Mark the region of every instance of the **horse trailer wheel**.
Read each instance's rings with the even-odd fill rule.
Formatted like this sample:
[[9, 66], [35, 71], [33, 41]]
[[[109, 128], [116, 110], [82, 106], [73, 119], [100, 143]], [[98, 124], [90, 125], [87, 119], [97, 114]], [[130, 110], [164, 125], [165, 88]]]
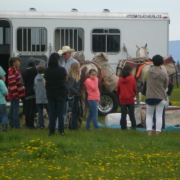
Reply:
[[117, 96], [112, 92], [113, 93], [107, 92], [109, 93], [103, 93], [102, 92], [101, 97], [98, 108], [99, 112], [99, 115], [106, 115], [110, 113], [115, 113], [117, 111], [118, 105], [119, 104], [118, 101]]

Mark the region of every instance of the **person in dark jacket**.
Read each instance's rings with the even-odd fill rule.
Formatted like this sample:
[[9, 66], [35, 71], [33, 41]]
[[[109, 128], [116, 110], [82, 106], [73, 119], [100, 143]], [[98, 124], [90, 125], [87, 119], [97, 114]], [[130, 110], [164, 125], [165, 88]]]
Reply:
[[34, 80], [37, 74], [37, 70], [35, 66], [35, 61], [33, 57], [30, 57], [27, 62], [27, 64], [28, 68], [22, 73], [22, 78], [21, 83], [24, 84], [26, 92], [25, 101], [26, 99], [26, 113], [25, 118], [26, 124], [26, 128], [31, 129], [35, 129], [34, 125], [34, 121], [36, 110], [35, 93], [33, 88], [34, 86]]
[[44, 74], [45, 66], [41, 65], [40, 64], [37, 68], [38, 74], [35, 78], [34, 83], [34, 87], [36, 102], [37, 107], [38, 111], [38, 126], [41, 130], [42, 129], [44, 128], [44, 124], [43, 109], [45, 108], [48, 114], [49, 114], [48, 100], [47, 99], [45, 87], [45, 83]]
[[71, 97], [72, 101], [71, 106], [72, 104], [72, 113], [71, 120], [69, 125], [69, 129], [73, 130], [77, 130], [78, 128], [78, 120], [80, 113], [79, 102], [80, 94], [79, 90], [80, 86], [80, 67], [79, 63], [75, 62], [74, 61], [71, 65], [71, 66], [68, 73], [68, 80], [67, 85], [68, 93], [68, 97]]
[[58, 130], [60, 134], [61, 135], [65, 135], [64, 130], [64, 123], [63, 114], [65, 106], [66, 100], [67, 90], [65, 82], [67, 81], [67, 74], [65, 68], [59, 66], [59, 62], [60, 58], [58, 53], [52, 53], [50, 56], [48, 64], [48, 68], [45, 70], [44, 77], [46, 81], [46, 85], [45, 85], [48, 102], [49, 108], [49, 121], [50, 119], [49, 128], [49, 136], [53, 135], [55, 132], [55, 122], [58, 117]]

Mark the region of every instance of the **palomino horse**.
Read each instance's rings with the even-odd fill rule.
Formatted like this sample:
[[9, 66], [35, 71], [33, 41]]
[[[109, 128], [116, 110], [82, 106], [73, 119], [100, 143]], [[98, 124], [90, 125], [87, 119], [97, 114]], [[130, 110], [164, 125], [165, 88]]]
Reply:
[[[161, 67], [168, 75], [169, 76], [178, 72], [176, 67], [174, 63], [175, 63], [175, 62], [172, 57], [167, 57], [169, 58], [164, 58], [164, 62], [162, 66]], [[136, 97], [137, 101], [137, 104], [140, 104], [139, 99], [139, 92], [141, 92], [142, 87], [144, 83], [144, 74], [147, 70], [148, 69], [153, 66], [153, 63], [149, 64], [148, 64], [143, 67], [139, 77], [136, 76], [137, 89], [138, 89]], [[136, 53], [137, 58], [140, 57], [144, 57], [148, 58], [148, 54], [149, 54], [147, 47], [147, 43], [145, 46], [140, 48], [137, 46], [138, 49]]]
[[[137, 58], [129, 58], [124, 60], [120, 60], [118, 65], [116, 74], [117, 76], [121, 75], [121, 72], [124, 66], [127, 65], [131, 65], [133, 68], [133, 75], [136, 79], [137, 88], [137, 92], [136, 96], [137, 104], [140, 104], [139, 97], [139, 91], [140, 93], [144, 83], [144, 75], [148, 68], [149, 69], [153, 64], [148, 57], [149, 51], [148, 53], [147, 45], [147, 43], [145, 46], [140, 48], [137, 46], [138, 49], [136, 53]], [[169, 76], [173, 74], [177, 73], [177, 69], [174, 64], [175, 63], [172, 57], [167, 57], [169, 58], [164, 59], [164, 63], [162, 67], [167, 73]], [[141, 72], [140, 72], [137, 70], [141, 67], [140, 66], [144, 65], [145, 63], [145, 65], [141, 70]], [[138, 76], [136, 75], [139, 74]]]

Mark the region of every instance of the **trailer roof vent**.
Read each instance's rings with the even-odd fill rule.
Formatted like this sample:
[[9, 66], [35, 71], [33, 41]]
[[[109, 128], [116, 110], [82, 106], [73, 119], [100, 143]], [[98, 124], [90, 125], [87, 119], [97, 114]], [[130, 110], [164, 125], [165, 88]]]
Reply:
[[36, 9], [34, 8], [30, 8], [29, 11], [36, 11]]
[[110, 12], [110, 10], [108, 9], [103, 9], [103, 12]]
[[78, 12], [78, 9], [72, 8], [71, 12]]

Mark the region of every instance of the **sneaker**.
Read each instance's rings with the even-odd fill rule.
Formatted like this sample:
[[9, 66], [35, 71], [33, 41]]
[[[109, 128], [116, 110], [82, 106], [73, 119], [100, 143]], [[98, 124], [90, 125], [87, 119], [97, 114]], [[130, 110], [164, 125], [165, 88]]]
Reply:
[[21, 129], [23, 128], [20, 127], [15, 127], [12, 129], [18, 129], [16, 130]]
[[49, 132], [48, 136], [52, 136], [56, 134], [55, 133]]
[[32, 130], [36, 130], [38, 128], [34, 127], [26, 127], [26, 129]]
[[94, 130], [98, 131], [102, 131], [101, 130], [100, 128], [98, 128]]
[[123, 131], [129, 130], [126, 128], [121, 128], [122, 132]]
[[64, 132], [59, 132], [59, 134], [63, 136], [66, 135]]
[[44, 126], [38, 126], [39, 129], [44, 129]]
[[2, 131], [7, 132], [7, 124], [2, 124]]

